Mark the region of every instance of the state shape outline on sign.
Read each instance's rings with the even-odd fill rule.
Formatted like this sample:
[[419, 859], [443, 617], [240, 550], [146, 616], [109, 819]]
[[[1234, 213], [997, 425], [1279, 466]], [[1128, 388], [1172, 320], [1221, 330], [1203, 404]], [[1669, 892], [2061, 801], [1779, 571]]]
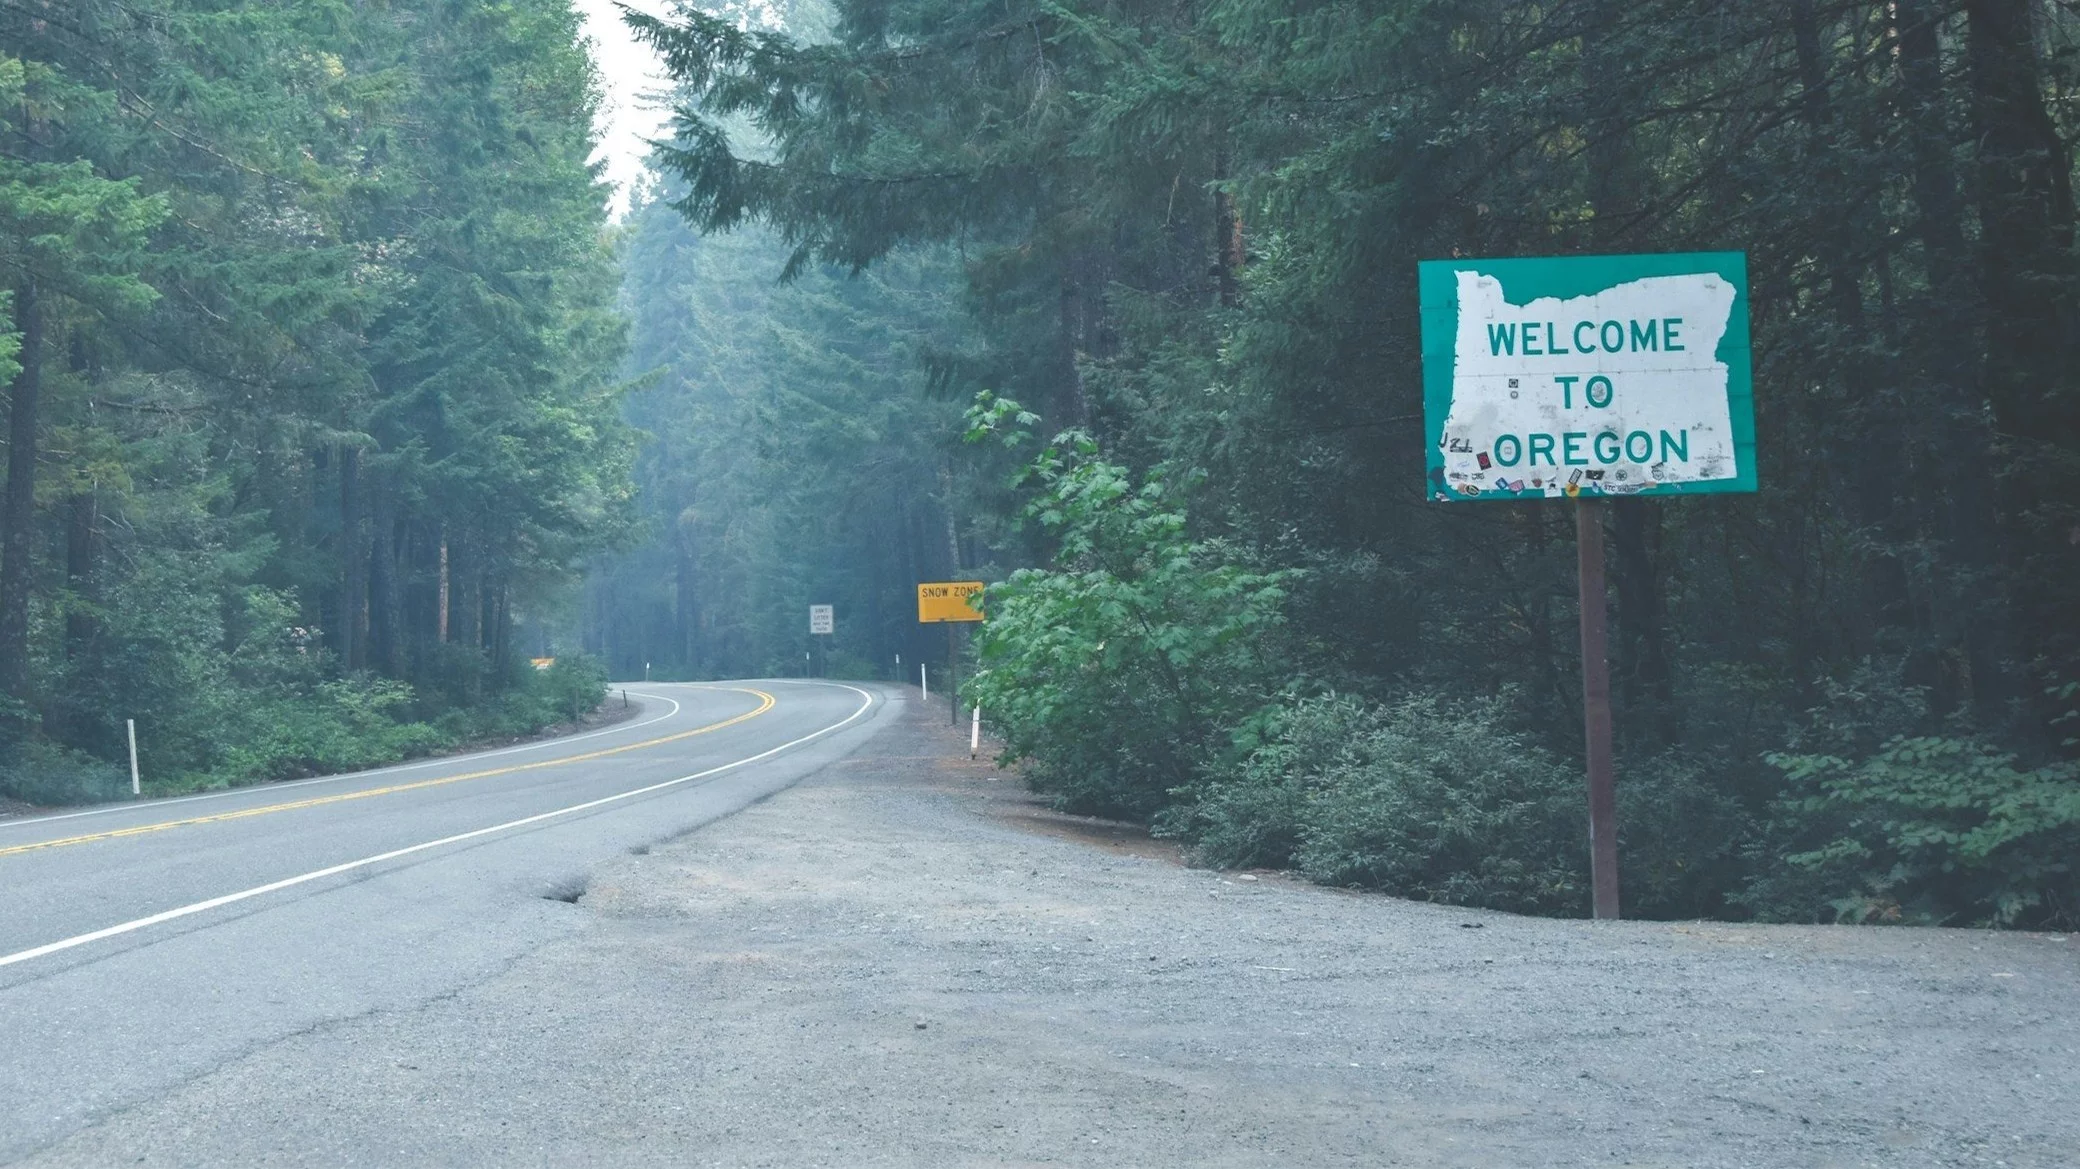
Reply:
[[1443, 500], [1754, 491], [1756, 475], [1744, 254], [1728, 252], [1422, 262], [1419, 266], [1429, 498]]

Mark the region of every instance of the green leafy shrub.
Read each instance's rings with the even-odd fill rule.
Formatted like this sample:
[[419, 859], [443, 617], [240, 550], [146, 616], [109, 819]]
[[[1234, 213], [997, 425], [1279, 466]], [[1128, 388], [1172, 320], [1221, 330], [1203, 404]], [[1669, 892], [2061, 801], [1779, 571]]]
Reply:
[[526, 689], [543, 705], [544, 723], [577, 718], [598, 708], [604, 700], [607, 691], [608, 673], [603, 662], [590, 655], [579, 653], [560, 653], [547, 671], [536, 671], [535, 685]]
[[569, 721], [597, 709], [606, 697], [607, 672], [602, 661], [581, 653], [560, 654], [548, 670], [537, 670], [524, 660], [517, 663], [495, 692], [475, 704], [449, 709], [433, 721], [451, 741], [503, 738], [530, 735], [549, 725]]
[[1188, 783], [1235, 723], [1266, 700], [1269, 675], [1264, 639], [1278, 627], [1289, 572], [1253, 572], [1220, 543], [1189, 539], [1185, 513], [1173, 503], [1160, 473], [1136, 487], [1128, 469], [1099, 458], [1096, 444], [1081, 432], [1067, 432], [1041, 453], [1020, 478], [1040, 489], [1025, 513], [1059, 542], [1053, 569], [1024, 569], [989, 590], [990, 620], [978, 629], [975, 644], [980, 671], [963, 686], [963, 695], [982, 704], [1006, 736], [1008, 755], [1031, 760], [1030, 781], [1070, 810], [1143, 819], [1167, 803], [1169, 789]]
[[365, 769], [424, 754], [449, 744], [450, 740], [432, 725], [404, 719], [415, 697], [410, 686], [401, 682], [360, 675], [318, 684], [309, 697], [277, 701], [253, 708], [256, 718], [228, 748], [220, 765], [195, 786], [221, 787], [233, 784]]
[[41, 740], [30, 739], [13, 745], [0, 752], [0, 796], [40, 806], [63, 806], [112, 800], [128, 794], [128, 776], [120, 766]]
[[1781, 809], [1783, 820], [1804, 824], [1809, 842], [1818, 826], [1818, 844], [1783, 857], [1792, 868], [1817, 878], [1810, 887], [1837, 892], [1822, 905], [1772, 905], [1781, 917], [1804, 913], [1841, 920], [1994, 925], [2071, 923], [2080, 911], [2080, 880], [2076, 880], [2075, 858], [2080, 856], [2080, 763], [2057, 761], [2026, 768], [2012, 755], [1971, 737], [1897, 737], [1861, 760], [1821, 754], [1773, 754], [1769, 760], [1784, 772], [1791, 789]]
[[860, 653], [834, 650], [828, 653], [822, 664], [822, 676], [832, 679], [859, 681], [884, 680], [888, 675], [887, 669]]
[[1587, 860], [1582, 787], [1574, 768], [1509, 732], [1494, 701], [1451, 705], [1422, 696], [1381, 708], [1345, 695], [1301, 699], [1268, 715], [1244, 734], [1258, 740], [1235, 764], [1186, 793], [1185, 803], [1163, 818], [1163, 830], [1191, 841], [1200, 860], [1213, 864], [1290, 866], [1320, 883], [1377, 889], [1416, 898], [1526, 912], [1580, 913]]
[[[1723, 782], [1724, 768], [1714, 769], [1692, 755], [1673, 750], [1639, 761], [1620, 759], [1616, 778], [1621, 899], [1625, 916], [1668, 919], [1740, 917], [1744, 912], [1727, 900], [1747, 874], [1749, 861], [1743, 847], [1753, 838], [1755, 819]], [[1577, 800], [1586, 801], [1585, 779], [1576, 775]]]

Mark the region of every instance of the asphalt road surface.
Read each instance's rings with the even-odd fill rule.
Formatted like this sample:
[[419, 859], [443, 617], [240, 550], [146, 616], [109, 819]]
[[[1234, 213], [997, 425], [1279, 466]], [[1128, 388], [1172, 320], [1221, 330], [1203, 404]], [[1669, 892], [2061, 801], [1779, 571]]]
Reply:
[[0, 821], [0, 1163], [21, 1158], [103, 1118], [312, 1028], [426, 1002], [492, 975], [523, 955], [581, 927], [568, 901], [598, 862], [727, 815], [784, 788], [873, 736], [885, 711], [870, 691], [826, 682], [777, 681], [702, 685], [630, 685], [639, 716], [591, 734], [364, 773]]
[[[829, 688], [774, 682], [729, 689], [655, 687], [643, 720], [593, 737], [370, 776], [0, 827], [0, 848], [84, 838], [0, 857], [9, 892], [0, 980], [0, 1159], [50, 1169], [144, 1166], [1125, 1166], [1782, 1169], [2072, 1168], [2080, 1157], [2080, 940], [2065, 934], [1529, 919], [1186, 868], [1158, 840], [1045, 811], [906, 687]], [[494, 830], [33, 957], [10, 957], [215, 898], [490, 827]], [[497, 828], [630, 791], [642, 795]]]

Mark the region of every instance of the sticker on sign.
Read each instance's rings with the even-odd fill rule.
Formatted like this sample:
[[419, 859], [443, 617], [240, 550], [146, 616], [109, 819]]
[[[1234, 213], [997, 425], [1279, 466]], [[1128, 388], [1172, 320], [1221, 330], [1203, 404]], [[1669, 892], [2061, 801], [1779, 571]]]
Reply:
[[809, 607], [810, 629], [811, 634], [830, 634], [834, 632], [834, 610], [832, 605], [813, 605]]
[[1740, 252], [1529, 259], [1429, 261], [1420, 265], [1426, 427], [1430, 446], [1428, 495], [1437, 500], [1756, 490], [1745, 256]]

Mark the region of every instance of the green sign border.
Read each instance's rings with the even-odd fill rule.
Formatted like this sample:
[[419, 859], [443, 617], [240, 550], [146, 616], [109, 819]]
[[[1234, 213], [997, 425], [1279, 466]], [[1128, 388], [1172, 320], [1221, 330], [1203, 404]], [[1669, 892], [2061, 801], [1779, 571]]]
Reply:
[[1742, 251], [1420, 261], [1418, 265], [1426, 447], [1425, 496], [1436, 502], [1458, 502], [1554, 498], [1541, 489], [1517, 492], [1484, 488], [1472, 497], [1446, 488], [1442, 433], [1451, 405], [1458, 321], [1456, 273], [1472, 271], [1501, 279], [1512, 305], [1524, 305], [1535, 299], [1580, 297], [1645, 277], [1713, 273], [1727, 280], [1736, 290], [1729, 321], [1714, 358], [1728, 367], [1728, 406], [1738, 475], [1729, 479], [1645, 485], [1634, 491], [1606, 492], [1600, 484], [1582, 484], [1582, 496], [1752, 493], [1758, 489], [1757, 479], [1746, 253]]

